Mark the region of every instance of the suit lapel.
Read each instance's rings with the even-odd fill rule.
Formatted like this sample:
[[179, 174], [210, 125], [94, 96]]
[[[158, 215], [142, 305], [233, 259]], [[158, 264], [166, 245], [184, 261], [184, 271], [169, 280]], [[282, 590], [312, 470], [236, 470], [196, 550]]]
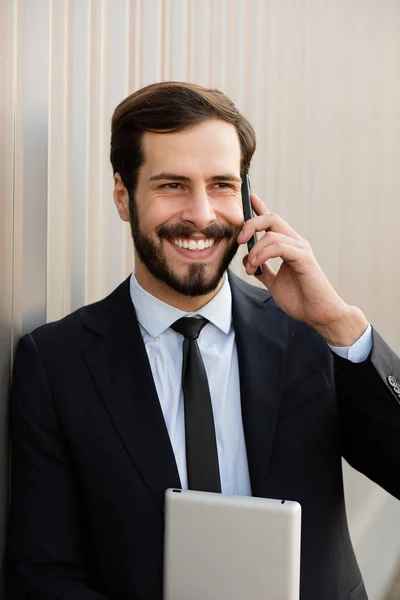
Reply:
[[93, 379], [115, 427], [126, 449], [159, 506], [164, 507], [164, 491], [170, 487], [181, 487], [179, 476], [172, 448], [155, 387], [147, 355], [130, 296], [128, 278], [113, 294], [97, 305], [97, 313], [88, 318], [87, 327], [97, 333], [94, 340], [84, 351], [84, 357]]
[[251, 288], [237, 277], [230, 273], [229, 276], [232, 293], [233, 321], [238, 355], [243, 424], [253, 496], [261, 496], [273, 442], [281, 398], [286, 352], [286, 340], [287, 318], [273, 303], [270, 295], [266, 298], [265, 291], [255, 287]]

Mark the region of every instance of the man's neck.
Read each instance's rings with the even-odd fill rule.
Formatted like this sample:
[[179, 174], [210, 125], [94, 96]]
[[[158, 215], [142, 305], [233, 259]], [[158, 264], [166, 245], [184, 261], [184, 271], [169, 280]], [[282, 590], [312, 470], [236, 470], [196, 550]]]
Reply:
[[185, 312], [196, 312], [213, 298], [221, 288], [225, 278], [223, 276], [216, 289], [209, 294], [195, 297], [187, 296], [176, 291], [169, 287], [166, 283], [159, 280], [152, 276], [140, 261], [136, 261], [135, 276], [140, 286], [153, 296], [166, 303]]

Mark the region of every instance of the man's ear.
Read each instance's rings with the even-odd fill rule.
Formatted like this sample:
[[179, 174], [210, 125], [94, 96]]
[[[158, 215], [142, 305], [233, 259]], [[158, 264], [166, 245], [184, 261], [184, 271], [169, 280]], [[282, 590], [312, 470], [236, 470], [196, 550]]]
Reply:
[[128, 191], [123, 182], [119, 173], [114, 174], [114, 185], [113, 196], [114, 202], [117, 208], [120, 217], [123, 221], [130, 222], [129, 207], [129, 196]]

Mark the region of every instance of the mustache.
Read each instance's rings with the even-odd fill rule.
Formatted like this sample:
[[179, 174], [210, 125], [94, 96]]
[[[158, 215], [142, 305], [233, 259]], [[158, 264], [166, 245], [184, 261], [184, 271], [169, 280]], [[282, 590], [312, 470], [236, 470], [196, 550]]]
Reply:
[[233, 237], [240, 228], [227, 225], [212, 224], [201, 230], [193, 229], [186, 225], [180, 223], [173, 225], [160, 225], [156, 230], [157, 235], [161, 238], [183, 238], [181, 239], [189, 238], [195, 234], [203, 234], [206, 238], [219, 239]]

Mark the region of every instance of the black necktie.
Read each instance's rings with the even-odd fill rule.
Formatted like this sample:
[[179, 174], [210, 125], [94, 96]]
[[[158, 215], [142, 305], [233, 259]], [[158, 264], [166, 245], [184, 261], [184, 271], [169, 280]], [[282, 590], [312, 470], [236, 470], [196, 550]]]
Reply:
[[184, 405], [187, 467], [189, 489], [200, 491], [221, 492], [218, 458], [214, 424], [211, 400], [207, 377], [204, 365], [197, 342], [201, 329], [209, 322], [205, 318], [183, 317], [170, 326], [176, 331], [184, 336], [183, 351], [182, 383], [184, 396]]

